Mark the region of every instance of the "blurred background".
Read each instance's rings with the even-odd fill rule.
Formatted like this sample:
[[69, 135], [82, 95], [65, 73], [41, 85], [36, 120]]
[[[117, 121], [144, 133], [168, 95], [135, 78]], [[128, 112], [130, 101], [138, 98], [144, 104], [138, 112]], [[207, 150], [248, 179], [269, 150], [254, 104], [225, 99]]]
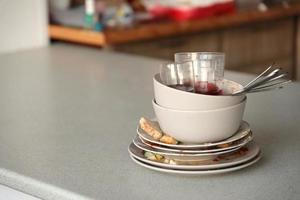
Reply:
[[250, 73], [258, 73], [274, 62], [289, 72], [291, 78], [300, 80], [300, 33], [299, 29], [300, 1], [296, 0], [159, 0], [42, 0], [29, 0], [25, 1], [7, 0], [0, 0], [0, 53], [12, 52], [25, 49], [51, 45], [58, 43], [71, 43], [79, 45], [84, 45], [91, 48], [106, 49], [113, 51], [169, 60], [173, 60], [174, 53], [185, 51], [220, 51], [226, 53], [226, 69]]

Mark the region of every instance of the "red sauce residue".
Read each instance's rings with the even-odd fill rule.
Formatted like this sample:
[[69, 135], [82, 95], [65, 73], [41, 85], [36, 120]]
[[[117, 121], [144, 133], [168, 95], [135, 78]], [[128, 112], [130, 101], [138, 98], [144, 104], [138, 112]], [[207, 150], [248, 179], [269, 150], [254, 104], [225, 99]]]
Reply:
[[215, 84], [214, 83], [202, 82], [201, 83], [200, 81], [195, 83], [195, 92], [197, 93], [211, 95], [222, 95], [223, 93], [222, 89], [221, 89]]
[[223, 90], [219, 88], [216, 84], [207, 82], [202, 82], [198, 81], [197, 83], [196, 81], [194, 88], [190, 83], [180, 84], [172, 85], [168, 85], [168, 86], [176, 89], [185, 91], [190, 92], [194, 92], [199, 94], [214, 95], [223, 95]]

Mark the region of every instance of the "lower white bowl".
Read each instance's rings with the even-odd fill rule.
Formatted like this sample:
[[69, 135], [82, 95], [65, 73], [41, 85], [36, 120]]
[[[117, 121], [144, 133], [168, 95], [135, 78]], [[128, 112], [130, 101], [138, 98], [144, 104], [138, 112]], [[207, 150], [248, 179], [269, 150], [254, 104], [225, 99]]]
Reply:
[[176, 110], [163, 107], [159, 105], [153, 100], [152, 102], [155, 113], [160, 126], [163, 131], [167, 134], [173, 137], [179, 141], [185, 143], [203, 143], [220, 141], [225, 139], [233, 135], [238, 129], [241, 123], [247, 99], [246, 98], [241, 102], [232, 106], [220, 109], [211, 110], [205, 111], [188, 111]]

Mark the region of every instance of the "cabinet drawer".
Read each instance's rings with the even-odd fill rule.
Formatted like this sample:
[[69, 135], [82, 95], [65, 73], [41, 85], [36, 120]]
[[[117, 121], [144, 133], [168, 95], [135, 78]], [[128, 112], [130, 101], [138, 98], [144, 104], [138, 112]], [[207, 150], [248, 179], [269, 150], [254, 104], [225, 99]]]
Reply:
[[152, 57], [165, 59], [172, 60], [174, 59], [174, 53], [178, 52], [189, 51], [220, 51], [221, 38], [221, 34], [217, 32], [202, 32], [204, 33], [193, 34], [168, 38], [163, 38], [163, 39], [147, 41], [130, 43], [121, 45], [117, 45], [113, 47], [114, 50], [119, 51], [141, 55]]
[[[268, 65], [268, 63], [272, 63], [272, 60], [268, 61], [266, 61], [261, 63], [257, 63], [243, 66], [237, 67], [233, 69], [227, 68], [231, 70], [237, 71], [254, 74], [258, 74], [265, 70]], [[290, 77], [288, 78], [294, 78], [292, 77], [293, 67], [293, 63], [291, 59], [287, 58], [284, 58], [276, 60], [276, 64], [281, 67], [282, 67], [284, 71], [289, 72], [288, 76]]]
[[195, 51], [222, 51], [226, 53], [226, 69], [252, 73], [260, 73], [269, 65], [274, 62], [281, 67], [288, 71], [292, 74], [293, 70], [293, 50], [294, 46], [293, 41], [294, 27], [293, 18], [289, 18], [283, 20], [252, 24], [228, 29], [218, 30], [207, 32], [203, 32], [195, 34], [189, 34], [182, 36], [178, 36], [153, 40], [143, 41], [113, 46], [112, 48], [117, 51], [152, 57], [170, 60], [174, 60], [174, 53], [178, 52]]
[[293, 23], [292, 18], [288, 20], [282, 20], [274, 22], [262, 23], [245, 27], [236, 28], [228, 30], [223, 30], [223, 42], [222, 49], [226, 54], [227, 59], [226, 61], [226, 65], [228, 69], [234, 69], [257, 64], [264, 63], [267, 65], [273, 62], [277, 62], [281, 60], [286, 60], [290, 59], [292, 62], [293, 52]]

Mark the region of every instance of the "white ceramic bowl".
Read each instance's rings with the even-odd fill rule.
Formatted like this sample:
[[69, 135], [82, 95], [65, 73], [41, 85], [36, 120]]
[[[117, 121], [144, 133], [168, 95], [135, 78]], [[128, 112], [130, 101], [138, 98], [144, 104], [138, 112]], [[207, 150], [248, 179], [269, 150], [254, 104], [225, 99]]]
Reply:
[[153, 107], [159, 124], [162, 130], [167, 134], [175, 138], [179, 141], [186, 143], [199, 143], [214, 142], [223, 140], [233, 135], [238, 129], [240, 125], [242, 120], [246, 102], [246, 97], [243, 101], [233, 106], [228, 107], [220, 109], [205, 111], [186, 111], [170, 109], [163, 107], [159, 105], [153, 100]]
[[[221, 95], [217, 96], [213, 95], [206, 95], [193, 93], [180, 90], [169, 87], [163, 84], [160, 79], [160, 75], [156, 74], [153, 79], [154, 89], [154, 94], [156, 102], [160, 105], [167, 108], [182, 110], [210, 110], [228, 107], [229, 106], [235, 105], [241, 102], [245, 97], [245, 95], [234, 96], [228, 95]], [[224, 87], [225, 85], [224, 94], [231, 94], [235, 91], [237, 91], [243, 88], [243, 86], [233, 81], [228, 80], [224, 80]]]

